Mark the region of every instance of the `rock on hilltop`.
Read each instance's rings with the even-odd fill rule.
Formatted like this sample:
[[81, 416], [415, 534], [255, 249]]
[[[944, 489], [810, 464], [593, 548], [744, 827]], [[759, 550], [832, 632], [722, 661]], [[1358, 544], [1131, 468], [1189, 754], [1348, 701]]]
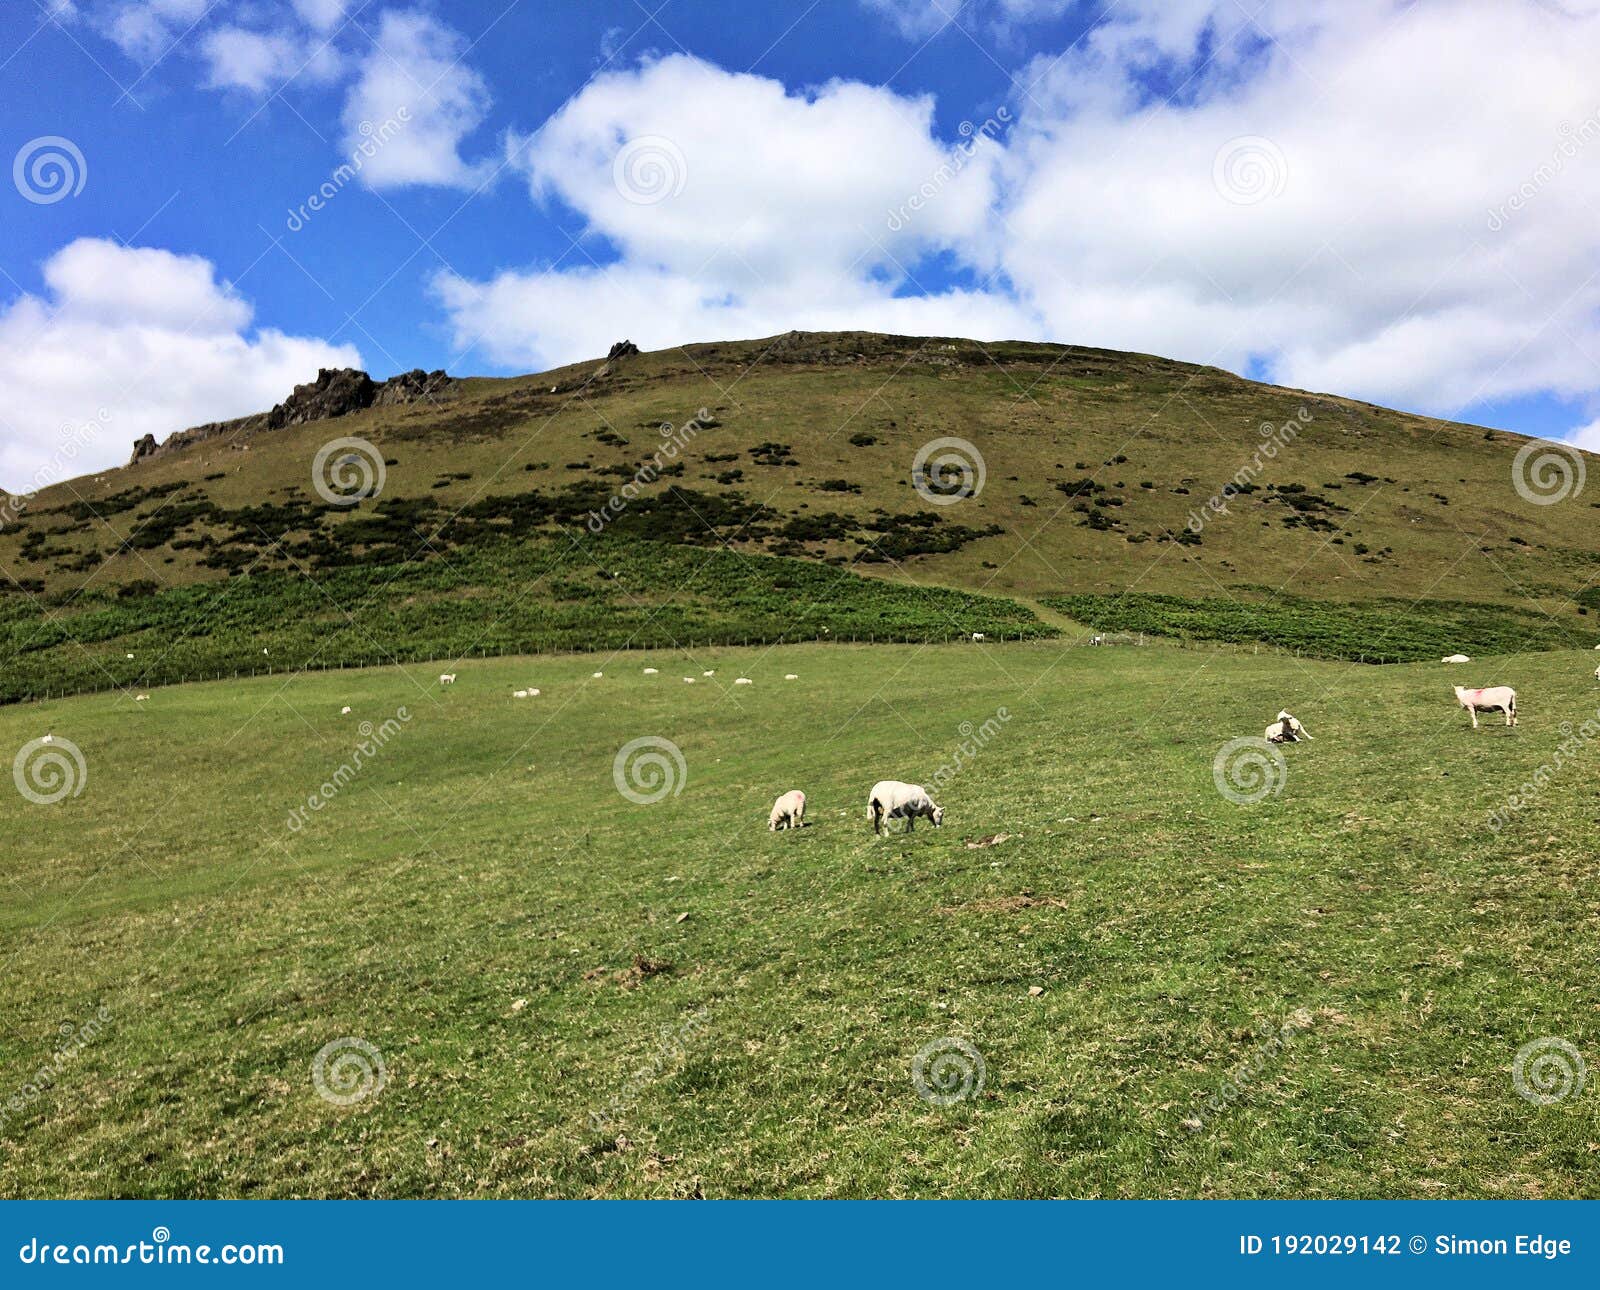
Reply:
[[211, 423], [176, 432], [159, 444], [150, 433], [135, 442], [130, 465], [150, 457], [161, 456], [217, 437], [245, 438], [258, 433], [311, 422], [338, 418], [374, 406], [390, 406], [450, 396], [457, 382], [442, 370], [427, 372], [418, 368], [377, 383], [364, 371], [357, 369], [320, 369], [315, 381], [296, 386], [290, 397], [267, 412], [223, 422]]

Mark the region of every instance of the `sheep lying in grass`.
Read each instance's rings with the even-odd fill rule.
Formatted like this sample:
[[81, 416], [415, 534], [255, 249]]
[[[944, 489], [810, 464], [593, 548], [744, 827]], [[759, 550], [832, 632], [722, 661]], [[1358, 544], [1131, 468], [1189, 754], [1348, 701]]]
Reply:
[[1473, 729], [1478, 727], [1477, 711], [1504, 711], [1506, 719], [1505, 724], [1509, 727], [1517, 724], [1516, 709], [1516, 693], [1511, 687], [1501, 686], [1473, 689], [1456, 686], [1454, 691], [1459, 702], [1471, 715]]
[[880, 781], [874, 785], [869, 795], [869, 817], [872, 821], [875, 834], [882, 832], [887, 820], [901, 818], [906, 820], [906, 832], [912, 831], [915, 817], [928, 818], [936, 828], [942, 826], [943, 808], [936, 805], [922, 786], [896, 781]]
[[801, 790], [792, 790], [783, 794], [776, 799], [769, 815], [769, 830], [776, 831], [782, 828], [802, 828], [806, 797]]
[[734, 685], [749, 685], [753, 684], [752, 679], [741, 677], [735, 680]]
[[1471, 661], [1470, 657], [1460, 653], [1456, 653], [1441, 659], [1441, 663], [1448, 664], [1455, 664], [1466, 663]]
[[643, 675], [654, 675], [658, 674], [658, 669], [651, 667], [647, 667], [643, 669]]
[[1264, 738], [1271, 743], [1295, 742], [1312, 738], [1301, 723], [1284, 709], [1279, 712], [1275, 721], [1264, 730]]

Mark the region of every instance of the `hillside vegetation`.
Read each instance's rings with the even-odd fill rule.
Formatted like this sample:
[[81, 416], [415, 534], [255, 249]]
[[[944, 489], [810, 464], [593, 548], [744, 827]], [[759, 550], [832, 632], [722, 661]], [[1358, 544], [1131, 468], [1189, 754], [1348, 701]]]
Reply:
[[[1211, 369], [1145, 356], [1071, 347], [847, 334], [797, 334], [618, 357], [527, 378], [423, 383], [414, 402], [376, 405], [333, 419], [283, 425], [266, 416], [212, 428], [186, 446], [40, 492], [0, 530], [1, 613], [12, 642], [6, 695], [137, 677], [91, 661], [96, 652], [191, 660], [184, 669], [137, 673], [151, 680], [212, 674], [306, 630], [282, 617], [305, 594], [367, 642], [321, 653], [320, 662], [408, 658], [426, 652], [621, 643], [582, 612], [619, 543], [636, 552], [635, 577], [662, 603], [701, 566], [684, 549], [734, 553], [778, 600], [792, 566], [760, 566], [758, 555], [805, 560], [840, 571], [829, 584], [845, 604], [882, 603], [858, 578], [1039, 602], [1106, 624], [1313, 648], [1272, 606], [1285, 593], [1324, 602], [1348, 625], [1368, 603], [1392, 621], [1419, 600], [1457, 606], [1418, 614], [1440, 630], [1398, 630], [1384, 658], [1425, 658], [1458, 625], [1483, 629], [1453, 649], [1584, 643], [1600, 565], [1592, 493], [1537, 506], [1515, 488], [1516, 437], [1251, 382]], [[776, 639], [772, 615], [723, 594], [725, 562], [696, 587], [690, 623], [658, 618], [640, 645], [696, 629], [708, 640]], [[1029, 619], [1028, 609], [985, 600], [976, 618], [944, 607], [915, 622], [898, 609], [878, 621], [878, 634], [933, 639]], [[482, 596], [469, 626], [388, 602], [418, 590]], [[936, 471], [920, 491], [912, 478], [920, 449], [945, 438], [971, 470], [963, 479]], [[366, 472], [382, 486], [350, 504], [317, 489], [332, 474]], [[1359, 658], [1344, 627], [1315, 632], [1314, 651]], [[788, 638], [823, 636], [815, 614], [784, 623]], [[373, 444], [371, 457], [322, 451], [347, 437]], [[171, 588], [232, 584], [227, 596], [171, 595]], [[1189, 603], [1176, 618], [1167, 600], [1114, 603], [1125, 591]], [[1207, 504], [1231, 481], [1241, 488], [1221, 513]], [[628, 626], [626, 610], [611, 604], [598, 617]], [[315, 593], [288, 592], [281, 579], [308, 581]], [[872, 612], [850, 622], [873, 635]]]

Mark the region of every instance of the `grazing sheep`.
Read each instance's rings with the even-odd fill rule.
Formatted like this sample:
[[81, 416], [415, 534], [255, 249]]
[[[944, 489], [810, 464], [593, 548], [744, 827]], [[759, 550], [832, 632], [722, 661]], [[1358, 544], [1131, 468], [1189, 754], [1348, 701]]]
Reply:
[[53, 744], [53, 734], [47, 733], [44, 737], [43, 735], [41, 742], [46, 745]]
[[1312, 738], [1298, 719], [1286, 711], [1280, 711], [1275, 721], [1264, 730], [1264, 738], [1269, 742], [1276, 743], [1295, 742]]
[[643, 669], [643, 675], [654, 675], [658, 674], [658, 669], [651, 667], [647, 667]]
[[529, 691], [525, 689], [521, 690], [517, 690], [513, 692], [513, 697], [519, 699], [525, 698], [529, 697]]
[[456, 674], [452, 673], [450, 674], [440, 674], [438, 679], [440, 687], [453, 684], [456, 679]]
[[702, 677], [711, 677], [715, 675], [715, 669], [711, 670], [707, 670], [702, 672]]
[[789, 673], [791, 674], [786, 674], [784, 679], [787, 681], [792, 681], [798, 679], [798, 674]]
[[348, 705], [341, 708], [341, 715], [350, 715], [353, 709]]
[[695, 678], [686, 676], [682, 678], [685, 683], [693, 684], [695, 682]]
[[806, 797], [801, 790], [792, 790], [783, 794], [776, 799], [769, 815], [769, 830], [776, 831], [782, 828], [798, 828], [802, 826]]
[[752, 679], [741, 677], [735, 680], [734, 685], [748, 685], [753, 684]]
[[906, 832], [913, 831], [914, 819], [920, 816], [929, 819], [935, 827], [941, 827], [944, 813], [942, 807], [936, 805], [923, 787], [898, 781], [880, 781], [874, 785], [869, 795], [869, 817], [872, 821], [875, 835], [881, 833], [887, 820], [901, 818], [906, 820]]
[[603, 672], [597, 671], [592, 674], [593, 679], [601, 679], [603, 676]]
[[978, 632], [974, 632], [971, 637], [973, 641], [978, 642], [984, 641], [986, 638], [984, 633]]
[[1471, 661], [1470, 657], [1460, 653], [1456, 653], [1441, 659], [1441, 663], [1448, 664], [1455, 664], [1466, 663]]
[[538, 697], [541, 693], [540, 689], [536, 688], [530, 688], [527, 694], [531, 697]]
[[1477, 712], [1499, 710], [1505, 713], [1507, 727], [1517, 725], [1515, 691], [1511, 687], [1501, 686], [1473, 689], [1457, 686], [1453, 688], [1459, 702], [1471, 715], [1473, 728], [1478, 728]]

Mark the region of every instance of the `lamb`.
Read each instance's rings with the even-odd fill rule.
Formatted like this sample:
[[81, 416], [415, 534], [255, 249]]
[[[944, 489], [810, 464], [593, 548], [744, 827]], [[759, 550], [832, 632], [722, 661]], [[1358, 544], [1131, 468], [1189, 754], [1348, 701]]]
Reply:
[[1516, 694], [1512, 687], [1500, 686], [1477, 689], [1469, 689], [1455, 685], [1454, 691], [1460, 704], [1470, 712], [1473, 729], [1478, 728], [1477, 712], [1499, 710], [1505, 713], [1507, 727], [1517, 725], [1516, 708]]
[[592, 674], [592, 679], [599, 679], [603, 678], [603, 671], [597, 671]]
[[438, 679], [440, 687], [453, 684], [456, 679], [456, 673], [440, 674]]
[[710, 677], [715, 675], [715, 669], [711, 670], [707, 670], [702, 672], [702, 677]]
[[350, 706], [346, 705], [341, 708], [341, 715], [347, 715], [351, 714], [352, 710]]
[[1285, 710], [1281, 710], [1273, 723], [1265, 729], [1263, 738], [1272, 743], [1296, 742], [1302, 739], [1308, 740], [1312, 738], [1301, 723]]
[[944, 813], [942, 807], [937, 806], [922, 786], [896, 781], [880, 781], [874, 785], [869, 795], [869, 817], [872, 821], [875, 834], [881, 834], [888, 819], [903, 818], [907, 821], [905, 832], [913, 831], [915, 817], [926, 817], [937, 827], [941, 827]]
[[803, 819], [806, 797], [801, 790], [792, 790], [783, 794], [776, 799], [769, 815], [769, 830], [776, 831], [782, 828], [799, 828], [803, 826]]
[[1460, 653], [1456, 653], [1441, 659], [1441, 663], [1448, 664], [1455, 664], [1466, 663], [1471, 661], [1470, 657]]

